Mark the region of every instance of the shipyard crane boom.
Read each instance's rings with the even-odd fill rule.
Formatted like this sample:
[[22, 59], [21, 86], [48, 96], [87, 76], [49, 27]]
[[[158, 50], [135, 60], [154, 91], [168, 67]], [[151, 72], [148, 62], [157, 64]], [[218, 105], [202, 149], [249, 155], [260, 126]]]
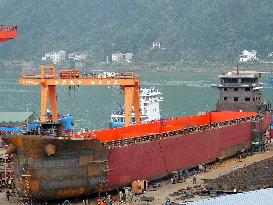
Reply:
[[41, 122], [46, 122], [47, 118], [47, 112], [48, 102], [50, 102], [53, 122], [58, 122], [57, 96], [56, 89], [57, 86], [120, 86], [123, 88], [125, 97], [125, 126], [129, 126], [131, 123], [131, 118], [132, 106], [134, 106], [135, 118], [136, 124], [140, 123], [140, 81], [139, 76], [133, 73], [127, 72], [80, 72], [80, 70], [62, 70], [55, 72], [54, 66], [41, 66], [40, 73], [23, 73], [23, 77], [19, 79], [19, 84], [24, 85], [41, 86]]

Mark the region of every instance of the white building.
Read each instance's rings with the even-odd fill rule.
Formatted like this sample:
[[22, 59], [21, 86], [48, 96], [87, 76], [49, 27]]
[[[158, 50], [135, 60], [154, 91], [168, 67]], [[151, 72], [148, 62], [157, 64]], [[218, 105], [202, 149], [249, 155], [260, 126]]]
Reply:
[[245, 50], [241, 53], [243, 54], [239, 56], [240, 58], [239, 57], [239, 62], [245, 62], [255, 60], [259, 60], [256, 56], [257, 52], [255, 50], [249, 51]]
[[127, 54], [123, 54], [123, 57], [126, 62], [132, 62], [133, 54], [134, 53], [125, 53]]
[[53, 63], [54, 64], [60, 63], [64, 61], [66, 56], [66, 51], [60, 50], [62, 51], [57, 52], [53, 51], [49, 53], [44, 53], [46, 54], [42, 57], [42, 61], [51, 60]]
[[134, 53], [126, 53], [124, 54], [119, 52], [117, 53], [112, 54], [112, 62], [120, 62], [118, 63], [123, 62], [132, 62], [133, 54]]
[[68, 58], [74, 60], [75, 61], [86, 60], [87, 56], [87, 54], [78, 52], [73, 52], [75, 53], [70, 53], [68, 54]]
[[153, 48], [152, 46], [153, 49], [157, 48], [161, 48], [161, 42], [153, 42]]
[[112, 62], [122, 62], [123, 58], [123, 54], [118, 52], [119, 53], [116, 53], [112, 54]]

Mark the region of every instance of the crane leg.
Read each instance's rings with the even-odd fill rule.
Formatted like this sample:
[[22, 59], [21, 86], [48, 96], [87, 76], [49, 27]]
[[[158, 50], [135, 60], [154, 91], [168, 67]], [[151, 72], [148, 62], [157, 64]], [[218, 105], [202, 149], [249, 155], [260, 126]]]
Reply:
[[141, 119], [140, 115], [141, 117], [140, 102], [140, 88], [139, 86], [135, 86], [134, 89], [133, 103], [135, 115], [135, 118], [136, 124], [140, 124], [141, 123]]
[[133, 87], [124, 87], [125, 99], [125, 127], [130, 126], [131, 122], [131, 118], [132, 106], [133, 102], [132, 102], [134, 90], [133, 91]]
[[57, 105], [57, 101], [56, 86], [54, 85], [50, 85], [49, 87], [48, 85], [49, 91], [49, 96], [51, 107], [52, 117], [52, 121], [54, 122], [58, 122], [58, 114]]
[[48, 94], [48, 86], [44, 85], [41, 85], [41, 122], [46, 122], [47, 120], [47, 110]]

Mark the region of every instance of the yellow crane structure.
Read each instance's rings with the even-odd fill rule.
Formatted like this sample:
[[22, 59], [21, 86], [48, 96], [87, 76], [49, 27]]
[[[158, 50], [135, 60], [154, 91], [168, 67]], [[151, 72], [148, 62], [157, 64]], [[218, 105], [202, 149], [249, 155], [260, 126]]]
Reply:
[[57, 98], [56, 87], [59, 86], [121, 86], [124, 92], [125, 98], [125, 126], [129, 126], [131, 124], [131, 120], [132, 106], [134, 106], [135, 118], [136, 124], [139, 124], [141, 120], [140, 99], [140, 81], [139, 76], [133, 73], [129, 72], [82, 72], [78, 69], [70, 70], [61, 70], [56, 72], [53, 66], [40, 66], [40, 73], [23, 73], [22, 77], [19, 80], [20, 85], [40, 86], [41, 90], [41, 122], [47, 122], [47, 108], [50, 101], [50, 107], [52, 114], [52, 122], [58, 122], [58, 111]]

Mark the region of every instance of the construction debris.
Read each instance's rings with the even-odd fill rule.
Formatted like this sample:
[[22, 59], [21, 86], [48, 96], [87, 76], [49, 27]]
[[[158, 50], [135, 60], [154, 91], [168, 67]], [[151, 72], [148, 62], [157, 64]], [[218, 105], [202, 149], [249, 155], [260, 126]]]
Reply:
[[150, 202], [154, 200], [154, 197], [141, 196], [143, 197], [139, 198], [142, 200], [140, 201]]
[[232, 171], [228, 174], [221, 176], [215, 179], [205, 180], [205, 182], [207, 186], [213, 189], [234, 190], [234, 189], [242, 191], [250, 191], [265, 188], [273, 187], [273, 182], [272, 178], [273, 174], [273, 157], [272, 157], [259, 162], [256, 162], [248, 166], [246, 166], [242, 168], [238, 168]]

